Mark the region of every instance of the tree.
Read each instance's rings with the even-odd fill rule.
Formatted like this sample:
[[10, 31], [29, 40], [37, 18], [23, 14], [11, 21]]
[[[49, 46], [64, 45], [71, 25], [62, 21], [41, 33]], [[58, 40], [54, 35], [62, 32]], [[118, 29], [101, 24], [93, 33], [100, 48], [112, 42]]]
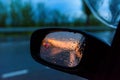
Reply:
[[68, 16], [66, 16], [66, 15], [61, 13], [61, 12], [57, 10], [53, 10], [51, 16], [52, 14], [52, 20], [54, 25], [57, 26], [64, 26], [68, 24], [69, 23]]
[[87, 5], [86, 4], [84, 0], [82, 0], [83, 4], [83, 8], [86, 15], [87, 16], [85, 25], [88, 26], [89, 26], [90, 22], [90, 18], [91, 12]]
[[7, 14], [7, 8], [5, 7], [1, 1], [0, 2], [0, 27], [5, 27], [6, 26]]
[[31, 2], [27, 2], [26, 4], [22, 6], [21, 10], [22, 20], [22, 25], [25, 26], [31, 26], [35, 25], [35, 22], [33, 18], [33, 13], [34, 15], [32, 6]]
[[25, 3], [26, 4], [22, 4], [22, 1], [14, 0], [12, 0], [10, 7], [11, 7], [11, 13], [10, 11], [11, 15], [11, 26], [27, 26], [25, 27], [30, 26], [31, 26], [35, 25], [35, 21], [33, 19], [33, 10], [32, 12], [33, 9], [31, 4], [30, 1]]
[[11, 13], [10, 11], [11, 17], [11, 24], [12, 28], [13, 26], [17, 27], [15, 26], [21, 26], [22, 24], [22, 20], [21, 16], [20, 11], [22, 7], [22, 5], [20, 1], [16, 0], [12, 0], [11, 5], [10, 3]]
[[39, 3], [37, 6], [38, 15], [38, 19], [37, 24], [40, 26], [45, 26], [46, 24], [47, 19], [48, 21], [48, 14], [46, 13], [48, 13], [46, 8], [44, 4], [45, 3]]

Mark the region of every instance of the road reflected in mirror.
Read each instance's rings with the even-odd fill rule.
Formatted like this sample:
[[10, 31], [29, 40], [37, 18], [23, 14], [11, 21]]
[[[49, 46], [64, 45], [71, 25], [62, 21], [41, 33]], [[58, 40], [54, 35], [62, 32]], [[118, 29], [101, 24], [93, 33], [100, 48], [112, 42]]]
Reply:
[[81, 34], [80, 33], [68, 32], [61, 31], [59, 32], [54, 32], [50, 33], [47, 35], [46, 36], [43, 40], [40, 48], [40, 57], [44, 60], [53, 64], [54, 64], [64, 67], [73, 67], [77, 66], [80, 62], [82, 58], [85, 44], [84, 41], [85, 41], [85, 37]]

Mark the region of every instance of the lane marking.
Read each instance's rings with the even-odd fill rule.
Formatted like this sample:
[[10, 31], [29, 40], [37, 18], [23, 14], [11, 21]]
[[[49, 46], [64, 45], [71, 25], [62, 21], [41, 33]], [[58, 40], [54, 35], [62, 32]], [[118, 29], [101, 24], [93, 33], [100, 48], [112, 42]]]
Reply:
[[28, 73], [28, 70], [26, 69], [22, 70], [12, 72], [6, 73], [1, 76], [3, 79], [13, 77], [26, 74]]

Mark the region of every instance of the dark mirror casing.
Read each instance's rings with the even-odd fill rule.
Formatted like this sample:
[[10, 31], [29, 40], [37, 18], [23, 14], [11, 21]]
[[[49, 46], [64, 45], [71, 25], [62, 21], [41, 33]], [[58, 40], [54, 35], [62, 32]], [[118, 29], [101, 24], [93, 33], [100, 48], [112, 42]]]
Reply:
[[[72, 74], [78, 75], [90, 79], [88, 78], [93, 78], [95, 76], [100, 75], [98, 76], [103, 75], [104, 71], [104, 67], [106, 55], [108, 55], [110, 51], [110, 46], [102, 41], [85, 32], [83, 32], [80, 30], [73, 29], [59, 28], [43, 28], [45, 29], [40, 29], [36, 31], [32, 34], [30, 44], [31, 54], [34, 59], [38, 62], [49, 67], [65, 72]], [[59, 41], [57, 38], [58, 37], [57, 34], [55, 33], [59, 33], [62, 34], [60, 32], [72, 34], [78, 34], [83, 36], [83, 44], [80, 50], [82, 51], [82, 59], [81, 57], [79, 62], [78, 60], [78, 63], [72, 66], [73, 67], [67, 65], [67, 66], [60, 63], [57, 64], [50, 61], [45, 58], [47, 57], [42, 57], [45, 55], [41, 54], [45, 52], [44, 48], [43, 50], [43, 45], [44, 47], [48, 47], [52, 45], [52, 47], [56, 45], [56, 41], [57, 42], [61, 42], [61, 46], [59, 46], [59, 49], [57, 48], [52, 49], [54, 48], [49, 48], [51, 49], [49, 50], [53, 50], [53, 52], [58, 51], [55, 53], [61, 52], [61, 49], [64, 48], [64, 49], [67, 47], [62, 47], [62, 44], [65, 44], [66, 42], [66, 46], [68, 45], [69, 41], [65, 42], [65, 40], [63, 41]], [[51, 37], [51, 34], [57, 36], [56, 38], [53, 36]], [[55, 43], [55, 44], [53, 44], [53, 42], [50, 42], [52, 39]], [[70, 56], [69, 57], [68, 62], [70, 61]], [[66, 49], [66, 52], [62, 52], [62, 53], [66, 53], [67, 51]], [[57, 60], [56, 61], [61, 59], [58, 59], [56, 56]], [[70, 55], [70, 51], [67, 52], [69, 52], [69, 56]], [[64, 35], [62, 36], [67, 36], [68, 35]], [[47, 39], [47, 43], [45, 42]], [[58, 47], [58, 43], [57, 43], [57, 47]], [[51, 39], [50, 39], [50, 37], [53, 38]], [[68, 37], [64, 38], [66, 39]], [[48, 39], [49, 40], [49, 44], [48, 41]], [[71, 41], [70, 44], [72, 44]], [[64, 57], [63, 55], [62, 58]], [[65, 60], [67, 59], [62, 59]], [[69, 34], [68, 36], [70, 36]], [[54, 40], [53, 39], [54, 37]]]

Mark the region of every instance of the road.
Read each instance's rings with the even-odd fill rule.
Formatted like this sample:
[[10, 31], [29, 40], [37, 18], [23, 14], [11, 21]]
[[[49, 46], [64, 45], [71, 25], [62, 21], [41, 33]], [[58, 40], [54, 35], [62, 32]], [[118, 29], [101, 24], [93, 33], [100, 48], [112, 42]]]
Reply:
[[15, 41], [11, 42], [12, 41], [8, 42], [0, 43], [0, 80], [87, 80], [84, 78], [80, 77], [73, 75], [72, 75], [65, 73], [52, 69], [49, 68], [40, 64], [39, 64], [33, 60], [30, 54], [30, 48], [29, 48], [30, 46], [29, 41], [19, 41], [13, 42]]

